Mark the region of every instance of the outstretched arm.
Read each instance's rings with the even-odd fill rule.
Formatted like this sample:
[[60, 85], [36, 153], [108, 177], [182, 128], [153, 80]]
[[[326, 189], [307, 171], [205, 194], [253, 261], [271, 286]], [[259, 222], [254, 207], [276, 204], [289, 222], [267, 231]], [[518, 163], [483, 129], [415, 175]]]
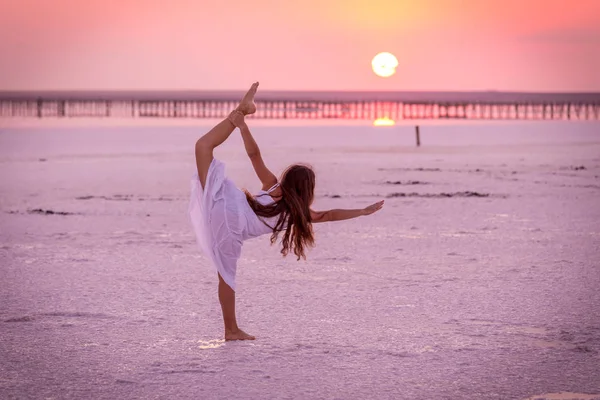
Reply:
[[277, 183], [277, 178], [266, 166], [262, 158], [260, 150], [249, 129], [244, 120], [244, 115], [240, 112], [235, 112], [230, 115], [229, 119], [234, 125], [240, 129], [241, 134], [246, 151], [256, 173], [262, 184], [262, 189], [267, 190]]
[[315, 211], [311, 210], [311, 218], [313, 223], [328, 222], [345, 220], [355, 218], [361, 216], [369, 215], [379, 210], [383, 207], [384, 201], [382, 200], [367, 207], [363, 209], [334, 209], [326, 211]]

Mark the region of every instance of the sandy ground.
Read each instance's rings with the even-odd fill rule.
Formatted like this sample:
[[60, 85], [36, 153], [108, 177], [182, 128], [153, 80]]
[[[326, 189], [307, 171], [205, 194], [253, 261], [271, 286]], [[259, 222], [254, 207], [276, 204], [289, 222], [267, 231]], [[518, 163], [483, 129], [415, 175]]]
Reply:
[[[191, 126], [2, 128], [0, 136], [0, 398], [79, 399], [221, 399], [600, 399], [600, 124], [588, 123], [532, 123], [519, 123], [422, 126], [422, 148], [415, 148], [411, 127], [258, 127], [254, 131], [268, 165], [278, 172], [293, 160], [311, 163], [317, 172], [316, 209], [363, 207], [384, 197], [387, 205], [380, 213], [354, 220], [315, 226], [317, 245], [303, 262], [282, 258], [266, 237], [246, 242], [238, 269], [238, 320], [241, 327], [258, 338], [253, 342], [223, 342], [215, 272], [197, 248], [186, 214], [193, 163], [193, 142], [205, 129]], [[253, 190], [260, 188], [236, 134], [217, 152], [235, 183]]]

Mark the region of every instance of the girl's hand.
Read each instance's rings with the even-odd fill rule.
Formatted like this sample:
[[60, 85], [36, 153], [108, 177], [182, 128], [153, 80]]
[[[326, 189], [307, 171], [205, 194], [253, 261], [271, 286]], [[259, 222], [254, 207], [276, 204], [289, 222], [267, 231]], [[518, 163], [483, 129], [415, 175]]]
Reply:
[[228, 119], [233, 125], [241, 129], [242, 128], [247, 126], [245, 122], [244, 114], [240, 111], [236, 110], [229, 114]]
[[378, 202], [368, 206], [367, 207], [363, 209], [363, 215], [369, 215], [374, 213], [378, 211], [383, 207], [384, 201], [385, 200], [382, 200]]

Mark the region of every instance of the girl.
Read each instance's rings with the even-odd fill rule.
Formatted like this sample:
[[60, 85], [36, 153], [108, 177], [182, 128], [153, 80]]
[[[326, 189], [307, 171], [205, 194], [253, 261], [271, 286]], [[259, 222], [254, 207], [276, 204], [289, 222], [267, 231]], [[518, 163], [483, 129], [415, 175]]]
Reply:
[[[275, 243], [282, 232], [281, 252], [284, 257], [291, 251], [299, 258], [305, 258], [305, 249], [314, 244], [312, 223], [344, 220], [374, 213], [382, 208], [383, 200], [364, 209], [346, 210], [313, 211], [310, 207], [314, 198], [315, 174], [310, 167], [302, 165], [292, 165], [285, 170], [279, 180], [265, 165], [259, 149], [244, 120], [244, 116], [256, 112], [254, 97], [258, 87], [257, 81], [245, 95], [236, 110], [197, 141], [195, 147], [197, 174], [192, 179], [189, 212], [198, 243], [203, 251], [211, 260], [217, 269], [219, 282], [218, 293], [223, 315], [225, 331], [225, 340], [255, 340], [254, 336], [247, 334], [238, 327], [235, 315], [235, 281], [236, 267], [244, 240], [266, 234], [271, 234], [271, 244]], [[213, 149], [225, 141], [237, 126], [240, 130], [245, 148], [256, 173], [262, 184], [262, 190], [255, 196], [240, 190], [226, 177], [224, 164], [213, 157]]]

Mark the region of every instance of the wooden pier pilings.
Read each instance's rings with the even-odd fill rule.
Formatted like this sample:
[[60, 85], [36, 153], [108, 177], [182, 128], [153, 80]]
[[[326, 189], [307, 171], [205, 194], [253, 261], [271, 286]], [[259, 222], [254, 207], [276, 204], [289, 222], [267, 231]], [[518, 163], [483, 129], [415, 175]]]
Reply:
[[[334, 119], [373, 120], [384, 118], [395, 120], [420, 119], [514, 120], [600, 120], [600, 93], [518, 93], [496, 92], [262, 92], [257, 98], [258, 111], [252, 118], [269, 119]], [[93, 117], [104, 118], [224, 118], [237, 104], [242, 92], [40, 92], [0, 92], [0, 118], [24, 117], [41, 118]]]

